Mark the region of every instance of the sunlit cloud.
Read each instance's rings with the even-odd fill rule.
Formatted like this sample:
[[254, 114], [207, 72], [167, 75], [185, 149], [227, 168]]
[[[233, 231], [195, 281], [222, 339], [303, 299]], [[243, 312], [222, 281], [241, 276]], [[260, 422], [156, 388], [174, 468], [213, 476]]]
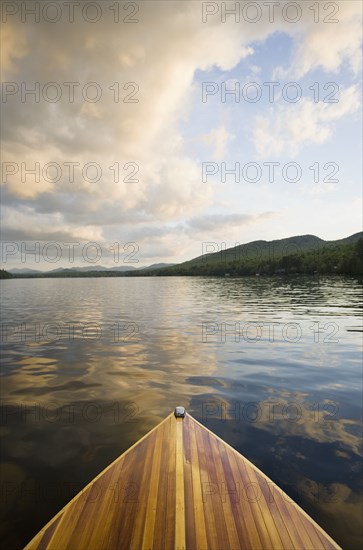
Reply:
[[339, 102], [333, 103], [315, 103], [311, 100], [302, 99], [297, 107], [290, 105], [271, 110], [268, 116], [261, 115], [256, 117], [256, 122], [253, 134], [253, 142], [258, 153], [261, 158], [271, 155], [280, 155], [287, 150], [290, 155], [296, 155], [302, 147], [314, 144], [322, 144], [331, 138], [333, 134], [333, 123], [347, 115], [357, 112], [360, 106], [359, 92], [356, 86], [352, 86], [340, 92]]
[[[247, 225], [254, 228], [256, 238], [269, 237], [264, 213], [287, 209], [287, 204], [278, 207], [258, 192], [243, 199], [233, 188], [202, 182], [200, 151], [210, 154], [209, 160], [222, 161], [227, 157], [239, 158], [252, 143], [255, 153], [262, 161], [285, 154], [296, 157], [313, 145], [318, 148], [337, 139], [337, 125], [354, 120], [359, 125], [357, 114], [360, 104], [357, 81], [360, 58], [360, 2], [339, 2], [338, 24], [316, 24], [312, 9], [293, 25], [284, 19], [278, 9], [272, 24], [267, 13], [255, 24], [237, 24], [230, 18], [223, 23], [220, 14], [203, 23], [200, 2], [142, 2], [138, 24], [115, 24], [110, 10], [103, 10], [109, 15], [93, 25], [81, 19], [72, 25], [64, 19], [53, 25], [41, 19], [37, 24], [31, 16], [25, 23], [15, 16], [9, 16], [2, 30], [2, 78], [11, 88], [3, 88], [2, 129], [2, 159], [7, 165], [2, 177], [4, 234], [9, 238], [25, 239], [62, 236], [76, 239], [116, 240], [117, 235], [137, 233], [139, 227], [155, 237], [147, 242], [151, 256], [159, 246], [162, 251], [174, 249], [162, 241], [163, 234], [154, 232], [155, 227], [165, 227], [166, 239], [176, 239], [171, 226], [183, 228], [180, 246], [186, 256], [194, 254], [199, 245], [195, 240], [201, 229], [196, 223], [192, 232], [189, 220], [204, 220], [205, 231], [212, 230], [206, 221], [215, 215], [219, 232], [237, 232]], [[226, 105], [222, 102], [212, 111], [204, 110], [200, 95], [196, 97], [197, 75], [210, 71], [226, 82], [264, 81], [311, 76], [320, 68], [340, 83], [340, 98], [338, 104], [316, 103], [304, 97], [299, 103], [284, 105]], [[268, 68], [258, 52], [268, 41], [287, 38], [291, 40], [286, 63], [282, 64], [272, 50]], [[244, 123], [247, 110], [259, 107], [252, 124]], [[239, 216], [233, 228], [224, 222], [229, 216]], [[89, 164], [98, 166], [100, 177], [94, 177], [94, 168], [84, 172]], [[191, 115], [196, 109], [202, 113], [197, 121]], [[58, 178], [50, 164], [59, 166], [60, 174]], [[338, 78], [347, 67], [350, 77]], [[48, 99], [60, 92], [59, 101]], [[240, 120], [238, 133], [232, 123]], [[38, 162], [39, 174], [33, 175]], [[291, 211], [290, 222], [297, 217]], [[70, 162], [75, 172], [70, 174]]]

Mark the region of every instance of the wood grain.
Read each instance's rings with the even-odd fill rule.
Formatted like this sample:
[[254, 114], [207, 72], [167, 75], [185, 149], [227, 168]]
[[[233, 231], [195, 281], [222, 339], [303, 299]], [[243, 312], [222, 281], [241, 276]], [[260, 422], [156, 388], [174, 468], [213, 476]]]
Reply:
[[295, 503], [273, 482], [244, 457], [189, 415], [178, 419], [172, 413], [156, 427], [102, 472], [42, 529], [27, 546], [25, 550], [153, 550], [170, 550], [307, 549], [311, 550], [338, 549], [338, 545]]

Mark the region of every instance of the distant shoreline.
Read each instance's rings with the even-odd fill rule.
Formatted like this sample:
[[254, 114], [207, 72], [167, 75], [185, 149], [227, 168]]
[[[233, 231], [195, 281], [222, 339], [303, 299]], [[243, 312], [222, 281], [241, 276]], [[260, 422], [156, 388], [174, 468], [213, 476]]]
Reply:
[[57, 269], [52, 271], [42, 272], [25, 268], [21, 269], [14, 269], [15, 273], [1, 269], [0, 274], [0, 279], [39, 278], [135, 277], [158, 276], [208, 276], [217, 277], [272, 276], [337, 275], [363, 276], [363, 232], [335, 241], [325, 241], [313, 235], [298, 236], [274, 241], [257, 241], [207, 254], [179, 264], [157, 264], [145, 268], [131, 269], [121, 266], [108, 269], [99, 265], [99, 269], [90, 267]]

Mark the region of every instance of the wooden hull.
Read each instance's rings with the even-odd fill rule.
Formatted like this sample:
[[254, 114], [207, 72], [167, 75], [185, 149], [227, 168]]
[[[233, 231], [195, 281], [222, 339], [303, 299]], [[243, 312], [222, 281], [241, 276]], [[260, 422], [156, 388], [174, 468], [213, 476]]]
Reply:
[[277, 486], [251, 463], [231, 447], [187, 414], [184, 418], [176, 418], [172, 413], [155, 428], [108, 467], [81, 492], [42, 529], [27, 546], [26, 550], [44, 549], [65, 550], [166, 549], [214, 549], [218, 550], [239, 549], [332, 549], [340, 548], [312, 519]]

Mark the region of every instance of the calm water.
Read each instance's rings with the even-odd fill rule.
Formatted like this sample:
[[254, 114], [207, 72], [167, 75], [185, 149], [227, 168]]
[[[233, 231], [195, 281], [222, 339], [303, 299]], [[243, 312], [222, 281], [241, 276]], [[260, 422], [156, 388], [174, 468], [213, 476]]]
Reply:
[[160, 278], [2, 280], [2, 405], [1, 414], [2, 457], [1, 538], [7, 549], [21, 548], [65, 503], [99, 472], [179, 404], [250, 459], [289, 494], [345, 548], [359, 548], [362, 541], [361, 474], [361, 308], [361, 289], [356, 281], [337, 278], [276, 279]]

